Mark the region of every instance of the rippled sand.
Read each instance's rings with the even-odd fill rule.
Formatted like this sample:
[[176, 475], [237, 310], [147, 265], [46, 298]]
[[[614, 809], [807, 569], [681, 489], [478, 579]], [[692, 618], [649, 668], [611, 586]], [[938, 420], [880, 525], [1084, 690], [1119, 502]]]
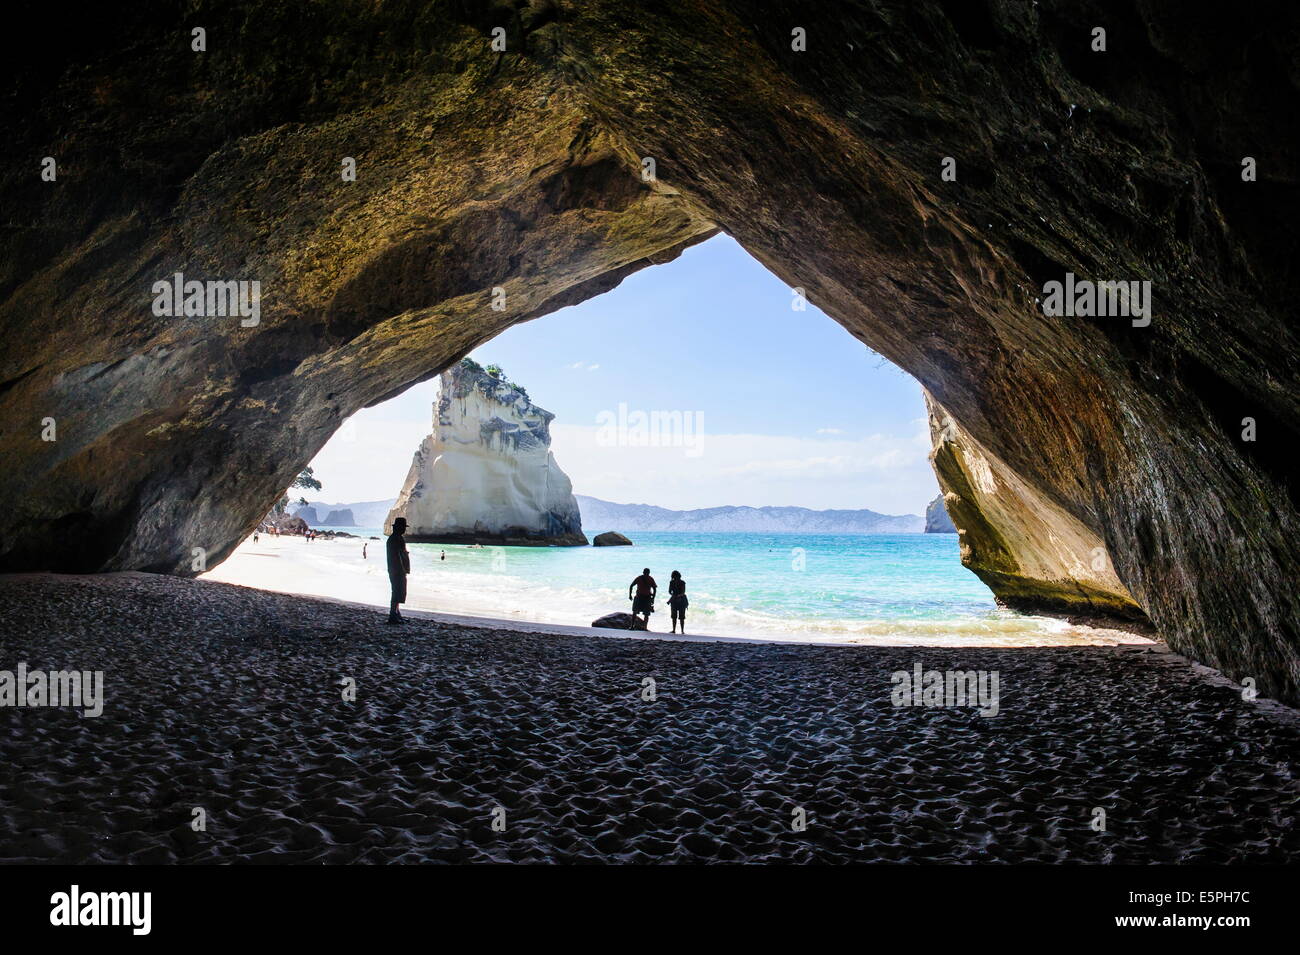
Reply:
[[[1152, 647], [1004, 649], [860, 648], [641, 641], [475, 629], [427, 620], [386, 628], [378, 611], [209, 582], [128, 573], [94, 577], [0, 576], [0, 667], [104, 670], [107, 702], [98, 720], [64, 709], [0, 708], [0, 860], [39, 862], [733, 861], [837, 862], [1288, 862], [1300, 858], [1297, 724], [1200, 677], [1181, 659]], [[894, 708], [890, 675], [919, 661], [928, 669], [996, 669], [1002, 693], [1000, 715], [985, 719], [969, 708]], [[357, 681], [357, 702], [341, 701], [342, 679]], [[194, 807], [206, 810], [207, 832], [191, 830]], [[796, 807], [809, 816], [806, 832], [790, 829]], [[657, 701], [641, 699], [645, 677], [656, 680]], [[1106, 832], [1089, 828], [1097, 807], [1106, 810]]]

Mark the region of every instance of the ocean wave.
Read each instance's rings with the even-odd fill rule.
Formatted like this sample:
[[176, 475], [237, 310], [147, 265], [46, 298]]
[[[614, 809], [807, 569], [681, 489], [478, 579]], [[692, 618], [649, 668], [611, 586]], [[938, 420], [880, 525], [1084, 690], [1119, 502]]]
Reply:
[[[893, 616], [867, 619], [803, 614], [778, 614], [730, 605], [702, 593], [693, 595], [687, 617], [692, 632], [720, 636], [846, 643], [956, 645], [1043, 646], [1133, 642], [1128, 634], [1073, 625], [1057, 618], [1026, 615], [999, 609], [978, 613], [921, 616]], [[419, 608], [464, 615], [515, 618], [537, 623], [583, 626], [610, 612], [631, 610], [626, 591], [572, 586], [550, 586], [511, 575], [445, 570], [437, 572], [417, 571], [411, 575], [412, 601]], [[650, 627], [667, 630], [670, 615], [662, 593]]]
[[[855, 562], [858, 576], [840, 574], [833, 588], [826, 579], [767, 572], [755, 565], [755, 555], [741, 551], [729, 559], [671, 552], [669, 559], [680, 566], [709, 565], [714, 577], [693, 575], [688, 623], [691, 634], [846, 645], [1005, 646], [1107, 645], [1148, 642], [1123, 632], [1075, 626], [1056, 618], [1029, 616], [997, 608], [986, 590], [970, 587], [970, 574], [948, 560], [917, 561], [903, 570], [881, 560]], [[607, 586], [615, 567], [620, 581], [628, 563], [627, 556], [534, 549], [509, 557], [507, 572], [494, 568], [492, 552], [448, 545], [446, 562], [438, 559], [441, 548], [413, 548], [409, 606], [415, 609], [518, 622], [588, 627], [592, 620], [611, 612], [631, 610], [626, 587]], [[388, 586], [384, 549], [370, 542], [368, 559], [361, 559], [361, 542], [264, 538], [259, 546], [241, 545], [251, 559], [242, 578], [223, 565], [206, 576], [254, 586], [387, 606]], [[650, 628], [661, 633], [670, 629], [666, 595], [662, 594]], [[643, 550], [630, 562], [639, 568], [649, 555]]]

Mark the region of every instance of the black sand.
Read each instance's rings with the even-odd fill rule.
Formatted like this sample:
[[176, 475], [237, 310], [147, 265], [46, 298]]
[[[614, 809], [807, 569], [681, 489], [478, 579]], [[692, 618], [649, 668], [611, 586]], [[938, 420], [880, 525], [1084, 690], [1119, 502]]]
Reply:
[[[414, 620], [404, 628], [383, 626], [383, 612], [206, 582], [130, 573], [96, 577], [0, 576], [0, 668], [104, 670], [107, 702], [103, 716], [92, 720], [70, 709], [0, 708], [0, 862], [822, 861], [827, 862], [1289, 862], [1300, 858], [1296, 767], [1300, 732], [1226, 686], [1211, 685], [1177, 657], [1152, 648], [980, 649], [840, 648], [670, 643], [478, 630]], [[1000, 673], [1001, 712], [987, 719], [968, 708], [893, 708], [890, 675], [920, 660], [927, 669], [986, 669]], [[342, 677], [357, 680], [357, 702], [341, 701]], [[207, 832], [189, 828], [195, 806], [207, 811]], [[795, 806], [808, 812], [807, 831], [790, 830]], [[1096, 806], [1107, 811], [1107, 832], [1089, 828]], [[657, 682], [657, 702], [640, 699], [646, 676]], [[496, 806], [505, 808], [506, 831], [491, 829]]]

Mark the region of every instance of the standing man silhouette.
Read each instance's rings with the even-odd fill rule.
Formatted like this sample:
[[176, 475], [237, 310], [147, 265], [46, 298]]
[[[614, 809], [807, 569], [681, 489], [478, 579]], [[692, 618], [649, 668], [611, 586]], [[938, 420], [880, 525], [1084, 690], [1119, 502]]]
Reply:
[[650, 568], [645, 568], [641, 574], [629, 585], [629, 597], [633, 602], [632, 613], [634, 617], [638, 614], [643, 614], [647, 630], [650, 615], [653, 611], [653, 604], [657, 589], [657, 584], [650, 574]]
[[406, 518], [398, 517], [392, 521], [392, 532], [386, 541], [387, 566], [391, 588], [390, 613], [387, 624], [400, 624], [405, 622], [398, 610], [398, 606], [406, 601], [407, 593], [407, 576], [410, 572], [410, 560], [403, 535], [407, 525]]

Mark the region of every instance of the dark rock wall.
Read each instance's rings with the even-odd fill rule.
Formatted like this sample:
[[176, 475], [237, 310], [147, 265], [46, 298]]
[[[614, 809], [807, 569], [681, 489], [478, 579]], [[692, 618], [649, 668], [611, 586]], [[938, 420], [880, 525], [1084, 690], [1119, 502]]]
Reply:
[[[1171, 0], [791, 3], [764, 1], [324, 4], [141, 4], [69, 20], [47, 48], [34, 38], [31, 63], [9, 60], [3, 119], [13, 157], [0, 174], [6, 221], [0, 265], [0, 433], [6, 460], [0, 485], [13, 505], [0, 520], [0, 567], [187, 571], [193, 545], [219, 560], [252, 525], [347, 415], [437, 371], [504, 328], [598, 293], [720, 227], [858, 337], [917, 377], [963, 430], [1035, 492], [1104, 541], [1119, 579], [1174, 647], [1293, 700], [1298, 699], [1298, 512], [1290, 458], [1300, 424], [1296, 360], [1297, 10], [1284, 2], [1203, 14]], [[1115, 319], [1045, 318], [1035, 305], [1043, 283], [1070, 271], [1087, 278], [1153, 281], [1154, 319], [1146, 329]], [[261, 325], [152, 315], [150, 283], [179, 270], [194, 278], [258, 278], [263, 284]], [[208, 53], [190, 52], [189, 28], [207, 26]], [[58, 183], [38, 179], [44, 155], [60, 159]], [[340, 182], [341, 157], [358, 159], [357, 182]], [[508, 52], [487, 48], [492, 27], [506, 28]], [[1242, 157], [1258, 160], [1258, 182], [1241, 181]], [[655, 159], [658, 182], [638, 178], [642, 157]], [[1089, 49], [1095, 26], [1107, 29], [1107, 52]], [[58, 441], [41, 441], [43, 418], [56, 419]], [[1241, 441], [1244, 417], [1257, 421], [1258, 441]], [[793, 28], [806, 30], [807, 52], [791, 51]], [[957, 181], [940, 179], [943, 158], [956, 159]], [[489, 308], [494, 286], [506, 289], [505, 309]]]

